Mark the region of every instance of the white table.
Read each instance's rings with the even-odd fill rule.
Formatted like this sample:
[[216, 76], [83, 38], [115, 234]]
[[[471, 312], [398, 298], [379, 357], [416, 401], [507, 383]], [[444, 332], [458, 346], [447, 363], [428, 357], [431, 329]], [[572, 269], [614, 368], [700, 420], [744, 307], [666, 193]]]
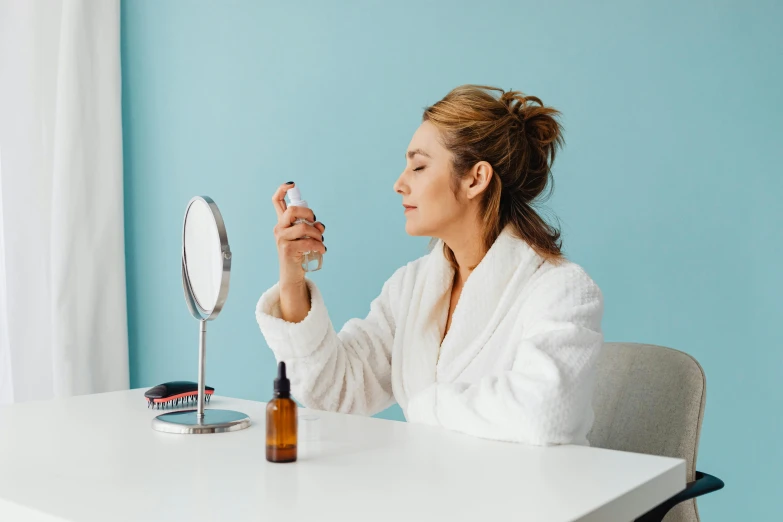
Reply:
[[682, 460], [574, 446], [536, 447], [482, 440], [432, 427], [318, 411], [319, 439], [300, 442], [299, 461], [291, 464], [272, 464], [265, 461], [265, 403], [214, 397], [209, 407], [233, 409], [249, 414], [254, 425], [240, 432], [205, 435], [173, 435], [152, 431], [149, 421], [160, 412], [146, 408], [142, 389], [49, 401], [0, 406], [0, 522], [53, 521], [105, 522], [122, 521], [270, 521], [274, 520], [409, 521], [471, 520], [476, 521], [630, 521], [685, 487], [685, 464]]

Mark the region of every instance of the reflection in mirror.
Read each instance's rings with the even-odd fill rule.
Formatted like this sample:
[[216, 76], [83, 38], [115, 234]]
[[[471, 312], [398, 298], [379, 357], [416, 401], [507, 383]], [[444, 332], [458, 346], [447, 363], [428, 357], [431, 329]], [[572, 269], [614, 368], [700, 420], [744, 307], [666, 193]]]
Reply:
[[184, 242], [186, 269], [192, 292], [198, 304], [204, 311], [209, 312], [215, 307], [220, 289], [223, 267], [220, 239], [215, 221], [212, 212], [207, 203], [202, 200], [196, 200], [190, 205], [185, 219], [184, 234]]

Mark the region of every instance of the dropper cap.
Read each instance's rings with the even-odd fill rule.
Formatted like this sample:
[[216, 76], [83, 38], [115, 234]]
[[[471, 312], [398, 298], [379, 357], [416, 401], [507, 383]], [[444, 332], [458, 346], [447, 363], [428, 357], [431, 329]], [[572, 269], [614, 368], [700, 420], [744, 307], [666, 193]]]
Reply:
[[278, 375], [274, 382], [274, 391], [275, 397], [280, 398], [290, 398], [290, 382], [286, 375], [286, 367], [285, 362], [281, 361], [278, 366]]

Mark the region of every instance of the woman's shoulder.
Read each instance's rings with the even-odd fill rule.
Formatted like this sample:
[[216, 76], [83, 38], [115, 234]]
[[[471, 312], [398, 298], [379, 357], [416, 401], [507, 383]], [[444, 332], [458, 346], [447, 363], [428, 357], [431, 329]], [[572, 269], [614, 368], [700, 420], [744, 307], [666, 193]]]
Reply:
[[551, 299], [562, 301], [572, 301], [579, 304], [590, 302], [603, 303], [603, 296], [600, 288], [596, 282], [582, 266], [565, 258], [553, 261], [544, 261], [530, 281], [533, 293], [540, 296], [546, 296]]
[[504, 264], [516, 264], [516, 272], [525, 274], [520, 281], [519, 292], [525, 295], [546, 300], [561, 300], [566, 297], [577, 295], [582, 299], [602, 299], [600, 290], [597, 284], [583, 267], [564, 256], [553, 258], [547, 258], [540, 254], [528, 243], [506, 228], [496, 241], [498, 252], [496, 259], [500, 259]]

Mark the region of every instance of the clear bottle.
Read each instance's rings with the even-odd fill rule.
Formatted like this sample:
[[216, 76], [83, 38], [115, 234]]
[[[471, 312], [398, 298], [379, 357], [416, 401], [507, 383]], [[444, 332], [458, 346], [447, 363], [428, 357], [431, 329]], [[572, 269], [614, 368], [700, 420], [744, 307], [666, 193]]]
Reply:
[[266, 459], [271, 462], [280, 463], [293, 462], [297, 460], [297, 405], [290, 397], [290, 382], [286, 375], [285, 363], [281, 361], [278, 366], [278, 376], [274, 382], [274, 397], [266, 406]]
[[[305, 272], [313, 272], [321, 269], [323, 260], [321, 252], [307, 252], [303, 254], [302, 267]], [[289, 202], [289, 206], [299, 206], [309, 208], [307, 201], [301, 199], [301, 195], [300, 191], [296, 186], [288, 191]], [[302, 223], [303, 222], [311, 225], [315, 224], [304, 219], [297, 219], [294, 224]]]

